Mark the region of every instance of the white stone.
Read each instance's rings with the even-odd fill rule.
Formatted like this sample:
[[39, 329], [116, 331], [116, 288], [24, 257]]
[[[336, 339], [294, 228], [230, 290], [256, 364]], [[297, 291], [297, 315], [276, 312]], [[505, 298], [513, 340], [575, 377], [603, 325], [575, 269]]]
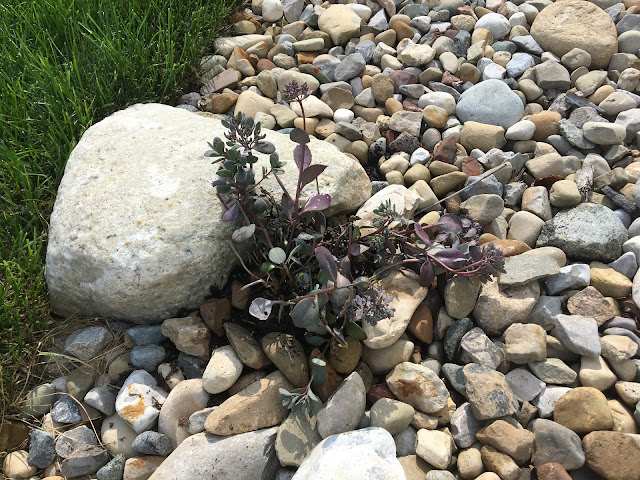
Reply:
[[508, 128], [505, 134], [505, 138], [508, 140], [521, 141], [530, 140], [533, 136], [535, 132], [536, 127], [534, 123], [528, 120], [521, 120]]
[[282, 18], [284, 12], [284, 8], [281, 0], [263, 0], [262, 5], [262, 15], [264, 20], [268, 22], [276, 22]]
[[421, 96], [418, 101], [418, 108], [425, 108], [426, 106], [433, 105], [442, 108], [446, 110], [448, 115], [454, 115], [456, 108], [456, 102], [454, 97], [450, 93], [444, 92], [430, 92]]
[[[209, 293], [212, 286], [222, 287], [237, 260], [228, 245], [234, 225], [221, 221], [223, 209], [211, 185], [217, 169], [203, 154], [214, 137], [224, 137], [225, 129], [218, 118], [205, 118], [182, 109], [156, 104], [134, 105], [110, 116], [88, 129], [70, 156], [59, 190], [51, 219], [46, 265], [46, 277], [54, 310], [64, 315], [101, 316], [142, 323], [158, 322], [175, 315], [180, 308], [196, 309]], [[321, 192], [332, 195], [332, 204], [326, 214], [354, 212], [370, 195], [370, 180], [358, 162], [344, 155], [327, 142], [312, 139], [309, 145], [316, 163], [326, 163], [328, 167], [319, 178]], [[285, 135], [270, 131], [264, 131], [282, 158], [291, 158], [295, 144]], [[280, 177], [289, 190], [294, 190], [298, 174], [295, 164], [291, 160]], [[279, 198], [281, 190], [274, 178], [261, 183]], [[260, 159], [255, 168], [259, 171], [268, 164], [268, 155], [256, 154]], [[315, 185], [309, 185], [304, 194], [304, 201], [317, 192]]]
[[138, 433], [145, 431], [151, 428], [160, 413], [160, 408], [166, 399], [167, 393], [158, 387], [155, 379], [147, 372], [143, 370], [138, 370], [133, 372], [125, 381], [116, 398], [115, 406], [117, 414], [124, 420]]
[[202, 380], [204, 389], [211, 394], [216, 394], [224, 392], [231, 387], [242, 374], [243, 366], [242, 362], [231, 345], [227, 345], [214, 350], [210, 360], [204, 372]]
[[538, 413], [541, 418], [548, 418], [552, 416], [554, 407], [558, 399], [571, 390], [571, 388], [565, 387], [546, 386], [542, 391], [531, 403], [538, 408]]
[[333, 117], [334, 122], [338, 123], [339, 122], [343, 122], [350, 123], [354, 120], [355, 114], [351, 110], [340, 108], [334, 112]]
[[291, 480], [335, 480], [340, 478], [358, 480], [402, 480], [406, 478], [403, 468], [396, 458], [396, 450], [393, 438], [387, 431], [381, 428], [372, 427], [331, 436], [325, 439], [316, 446], [302, 463]]
[[420, 429], [417, 434], [417, 439], [416, 454], [432, 466], [439, 469], [446, 469], [451, 461], [452, 449], [452, 438], [444, 432], [433, 430]]

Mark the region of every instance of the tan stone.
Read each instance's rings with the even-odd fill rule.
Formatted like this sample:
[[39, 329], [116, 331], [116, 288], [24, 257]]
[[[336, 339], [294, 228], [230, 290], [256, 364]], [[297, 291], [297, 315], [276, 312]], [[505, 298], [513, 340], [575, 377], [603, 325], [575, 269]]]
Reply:
[[586, 463], [591, 470], [609, 480], [640, 480], [640, 446], [631, 436], [618, 432], [595, 431], [590, 433], [583, 438], [582, 444], [586, 459]]
[[287, 408], [282, 405], [279, 389], [282, 388], [290, 391], [294, 387], [281, 372], [277, 371], [268, 375], [225, 401], [212, 412], [205, 422], [205, 429], [210, 433], [218, 435], [233, 435], [252, 431], [280, 424], [287, 416], [289, 412]]
[[608, 297], [623, 298], [631, 294], [632, 286], [632, 281], [622, 274], [600, 262], [591, 262], [590, 266], [591, 272], [591, 285], [595, 287], [601, 294]]
[[528, 120], [534, 123], [536, 127], [533, 139], [538, 142], [543, 142], [551, 135], [559, 134], [559, 121], [563, 118], [558, 112], [544, 111], [543, 112], [529, 116]]
[[531, 459], [532, 452], [535, 435], [528, 430], [517, 428], [503, 420], [497, 420], [476, 434], [476, 438], [485, 445], [491, 446], [508, 455], [519, 464], [524, 464]]
[[597, 430], [610, 430], [613, 426], [613, 421], [611, 411], [607, 403], [606, 398], [603, 393], [596, 389], [591, 387], [578, 387], [571, 390], [558, 399], [554, 407], [554, 421], [570, 429], [579, 434], [588, 433]]
[[494, 148], [501, 148], [506, 144], [506, 140], [504, 136], [505, 131], [503, 127], [468, 121], [464, 123], [460, 138], [460, 143], [469, 151], [476, 148], [486, 152]]

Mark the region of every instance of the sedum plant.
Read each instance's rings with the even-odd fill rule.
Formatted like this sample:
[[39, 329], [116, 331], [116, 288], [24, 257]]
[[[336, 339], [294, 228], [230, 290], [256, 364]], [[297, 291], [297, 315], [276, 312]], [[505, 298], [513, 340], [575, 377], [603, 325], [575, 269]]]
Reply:
[[[392, 297], [380, 287], [380, 280], [391, 271], [398, 270], [428, 287], [436, 280], [445, 282], [451, 276], [478, 277], [484, 282], [503, 268], [503, 254], [491, 244], [481, 247], [476, 244], [480, 227], [469, 218], [445, 214], [434, 224], [421, 224], [398, 214], [389, 203], [380, 205], [373, 225], [361, 229], [353, 216], [343, 223], [329, 222], [323, 212], [331, 205], [331, 196], [319, 191], [318, 178], [327, 166], [313, 163], [309, 147], [310, 137], [301, 129], [292, 129], [290, 138], [296, 145], [292, 156], [298, 175], [295, 189], [289, 192], [281, 179], [284, 163], [261, 130], [261, 125], [241, 113], [222, 122], [228, 130], [224, 139], [215, 138], [205, 156], [214, 158], [214, 163], [220, 165], [213, 185], [224, 208], [223, 220], [236, 223], [232, 239], [234, 250], [252, 279], [251, 285], [260, 285], [262, 294], [251, 302], [248, 312], [258, 320], [280, 322], [287, 318], [302, 331], [307, 342], [323, 349], [323, 355], [345, 345], [347, 336], [360, 340], [367, 338], [361, 324], [393, 316]], [[324, 383], [324, 360], [314, 359], [309, 386], [289, 392], [283, 391], [283, 403], [290, 407], [297, 405], [307, 407], [317, 398], [311, 389], [312, 382]], [[309, 94], [306, 84], [300, 86], [294, 80], [284, 88], [284, 100], [299, 102], [304, 117], [303, 101]], [[276, 180], [282, 192], [277, 198], [260, 185], [269, 176]], [[268, 154], [270, 167], [256, 172], [255, 165], [258, 159], [254, 152]], [[316, 192], [303, 202], [303, 190], [310, 185]]]

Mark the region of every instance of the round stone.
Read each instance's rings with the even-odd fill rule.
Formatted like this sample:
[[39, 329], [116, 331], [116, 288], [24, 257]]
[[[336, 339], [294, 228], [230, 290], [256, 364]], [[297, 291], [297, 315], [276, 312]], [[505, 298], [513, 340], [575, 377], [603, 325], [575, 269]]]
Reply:
[[491, 79], [479, 83], [465, 91], [461, 96], [456, 107], [456, 115], [463, 122], [471, 121], [485, 124], [501, 126], [506, 130], [520, 120], [523, 116], [524, 108], [522, 101], [502, 80]]

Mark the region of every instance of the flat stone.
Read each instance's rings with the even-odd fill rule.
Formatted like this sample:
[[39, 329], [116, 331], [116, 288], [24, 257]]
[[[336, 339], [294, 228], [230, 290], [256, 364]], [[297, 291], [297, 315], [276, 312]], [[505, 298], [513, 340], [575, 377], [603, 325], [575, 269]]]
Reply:
[[85, 362], [91, 360], [97, 355], [113, 340], [113, 336], [105, 327], [88, 327], [74, 332], [65, 340], [65, 352], [76, 357]]
[[78, 449], [72, 454], [61, 462], [61, 472], [64, 477], [76, 477], [91, 474], [96, 472], [109, 461], [107, 451], [97, 446], [86, 446]]
[[559, 273], [560, 269], [556, 261], [552, 257], [539, 256], [535, 257], [528, 255], [519, 255], [509, 257], [505, 260], [505, 264], [504, 268], [506, 272], [500, 274], [498, 282], [500, 286], [511, 287], [516, 287], [524, 285], [532, 281], [539, 280]]
[[282, 405], [279, 391], [280, 387], [289, 391], [294, 388], [282, 373], [276, 371], [257, 381], [222, 403], [210, 414], [205, 423], [205, 430], [216, 435], [233, 435], [257, 430], [279, 424], [288, 416], [288, 410]]
[[577, 379], [577, 373], [567, 365], [561, 359], [555, 358], [546, 358], [546, 359], [529, 363], [529, 367], [538, 378], [544, 382], [552, 384], [563, 385], [570, 385]]
[[72, 455], [77, 449], [84, 447], [94, 446], [98, 445], [98, 441], [94, 431], [83, 425], [67, 431], [56, 440], [55, 448], [56, 454], [63, 458], [66, 458]]
[[597, 323], [595, 319], [576, 315], [564, 315], [563, 314], [555, 316], [556, 325], [551, 334], [561, 340], [568, 349], [580, 355], [593, 356], [598, 356], [601, 352]]
[[559, 273], [548, 277], [545, 280], [547, 291], [550, 295], [555, 295], [565, 290], [580, 289], [586, 287], [590, 284], [590, 267], [586, 264], [575, 263], [561, 267]]
[[506, 380], [518, 401], [523, 402], [521, 403], [532, 401], [545, 387], [545, 382], [533, 375], [527, 370], [523, 368], [516, 368], [506, 374]]

